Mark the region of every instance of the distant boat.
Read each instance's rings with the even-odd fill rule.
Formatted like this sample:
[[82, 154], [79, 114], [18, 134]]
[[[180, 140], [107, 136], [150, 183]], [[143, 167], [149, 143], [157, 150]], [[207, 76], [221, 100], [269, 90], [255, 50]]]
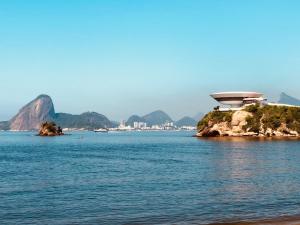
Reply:
[[94, 131], [94, 132], [98, 132], [107, 133], [109, 130], [106, 128], [100, 128], [95, 130]]

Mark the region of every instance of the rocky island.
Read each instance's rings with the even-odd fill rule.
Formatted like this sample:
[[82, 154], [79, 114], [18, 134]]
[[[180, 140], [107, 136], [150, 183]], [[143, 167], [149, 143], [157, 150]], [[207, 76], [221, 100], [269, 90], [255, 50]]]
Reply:
[[42, 123], [40, 128], [38, 136], [60, 136], [65, 134], [63, 133], [61, 128], [57, 126], [54, 122], [45, 122], [43, 123]]
[[200, 137], [235, 136], [239, 137], [244, 136], [272, 137], [299, 137], [300, 131], [300, 107], [278, 106], [254, 104], [246, 107], [240, 110], [234, 111], [220, 111], [217, 109], [209, 113], [199, 122], [197, 127], [198, 131], [197, 136]]

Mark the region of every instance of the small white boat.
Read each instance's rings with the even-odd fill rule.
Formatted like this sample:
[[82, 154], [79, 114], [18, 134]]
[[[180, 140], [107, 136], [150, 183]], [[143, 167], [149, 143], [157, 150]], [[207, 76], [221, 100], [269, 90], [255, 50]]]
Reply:
[[107, 128], [100, 128], [93, 131], [96, 132], [100, 132], [105, 133], [109, 131]]

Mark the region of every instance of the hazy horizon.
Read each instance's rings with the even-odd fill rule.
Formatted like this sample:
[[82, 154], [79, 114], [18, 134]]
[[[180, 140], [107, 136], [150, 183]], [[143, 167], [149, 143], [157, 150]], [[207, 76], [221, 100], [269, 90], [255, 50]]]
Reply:
[[[175, 121], [176, 121], [186, 116], [193, 117], [200, 113], [206, 113], [211, 110], [213, 106], [218, 105], [220, 104], [218, 103], [212, 99], [209, 100], [212, 102], [211, 105], [207, 107], [204, 111], [200, 111], [196, 112], [193, 114], [183, 114], [179, 112], [177, 117], [165, 110], [161, 108], [153, 109], [149, 111], [138, 110], [137, 112], [133, 112], [128, 114], [128, 115], [123, 118], [116, 119], [111, 117], [111, 116], [101, 112], [93, 110], [86, 110], [79, 112], [75, 112], [63, 111], [57, 110], [55, 100], [49, 95], [45, 93], [39, 94], [41, 95], [46, 95], [50, 96], [53, 102], [56, 114], [57, 113], [64, 113], [77, 114], [81, 114], [85, 112], [96, 112], [104, 115], [110, 119], [111, 121], [115, 121], [119, 122], [123, 120], [127, 120], [130, 116], [134, 115], [143, 116], [152, 112], [159, 110], [161, 110], [168, 114]], [[20, 109], [28, 103], [40, 95], [37, 95], [37, 96], [29, 100], [25, 103], [19, 106], [19, 108], [13, 113], [6, 118], [2, 119], [0, 119], [0, 121], [5, 121], [9, 120], [16, 114], [17, 114]], [[267, 99], [271, 101], [275, 101], [279, 99], [271, 98]], [[207, 96], [208, 99], [211, 96]], [[141, 113], [136, 113], [139, 112]]]
[[281, 91], [295, 97], [300, 97], [297, 80], [300, 70], [300, 29], [299, 1], [280, 1], [272, 0], [247, 2], [243, 1], [178, 1], [174, 0], [154, 1], [59, 1], [55, 0], [50, 2], [28, 0], [30, 1], [0, 1], [0, 58], [1, 62], [0, 73], [0, 121], [10, 119], [21, 107], [41, 94], [47, 94], [52, 97], [56, 111], [77, 114], [87, 111], [94, 111], [105, 115], [112, 120], [127, 119], [131, 114], [143, 115], [158, 109], [165, 111], [175, 120], [185, 116], [193, 116], [200, 112], [207, 112], [218, 103], [209, 97], [210, 93], [218, 91], [256, 91], [264, 93], [266, 97], [272, 101], [277, 100]]

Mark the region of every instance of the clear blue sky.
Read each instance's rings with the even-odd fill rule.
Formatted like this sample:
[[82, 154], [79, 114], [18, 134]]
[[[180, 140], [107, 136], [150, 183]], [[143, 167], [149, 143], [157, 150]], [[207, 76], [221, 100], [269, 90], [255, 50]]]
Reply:
[[201, 111], [207, 111], [216, 103], [207, 95], [215, 91], [250, 90], [264, 92], [271, 100], [276, 100], [280, 92], [284, 91], [296, 97], [300, 97], [299, 81], [300, 77], [300, 1], [268, 0], [235, 1], [227, 0], [206, 1], [196, 0], [109, 0], [105, 1], [79, 0], [24, 1], [2, 0], [0, 4], [0, 120], [9, 119], [24, 104], [42, 93], [49, 94], [53, 99], [57, 112], [81, 113], [85, 111], [96, 111], [116, 120], [125, 119], [132, 114], [143, 114], [158, 109], [166, 110], [175, 120], [184, 115], [193, 115]]

